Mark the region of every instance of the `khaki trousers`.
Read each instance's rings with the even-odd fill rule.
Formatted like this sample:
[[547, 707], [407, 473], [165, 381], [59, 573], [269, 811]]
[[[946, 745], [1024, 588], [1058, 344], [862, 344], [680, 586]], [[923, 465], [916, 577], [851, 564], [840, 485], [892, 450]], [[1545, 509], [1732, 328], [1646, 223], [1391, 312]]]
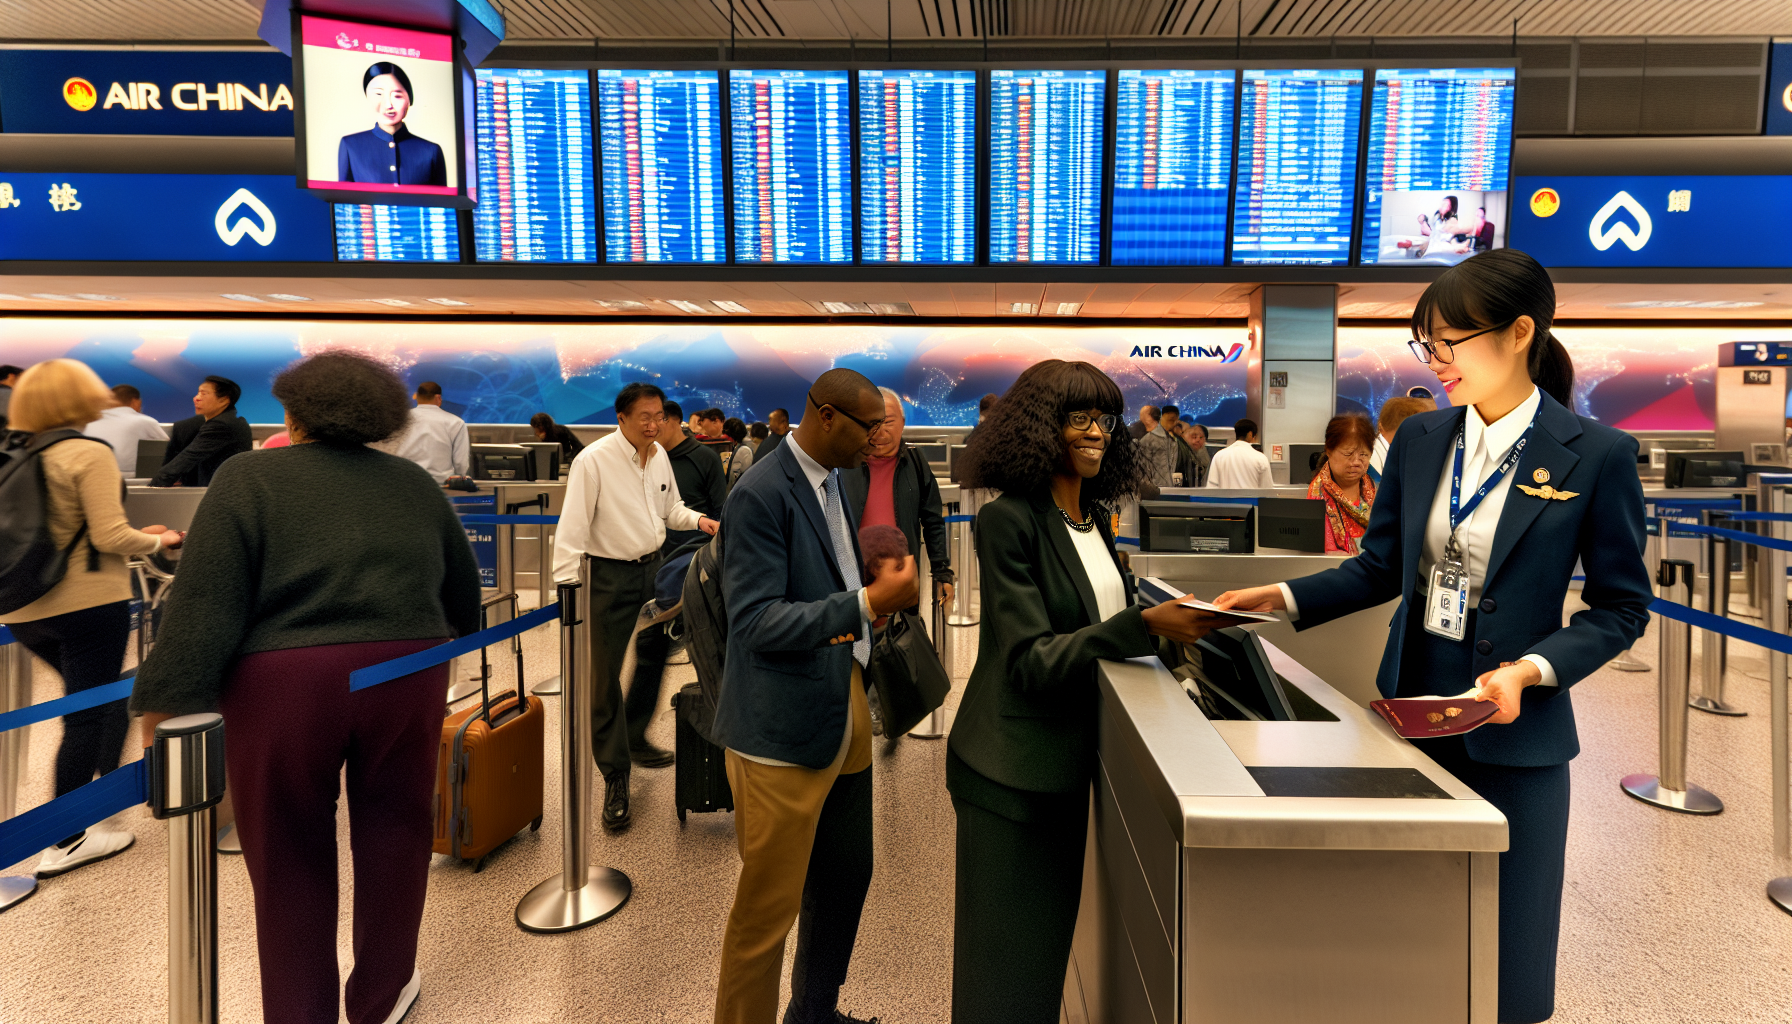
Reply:
[[[715, 1024], [773, 1024], [777, 1016], [785, 942], [802, 906], [811, 853], [824, 806], [838, 778], [869, 770], [871, 759], [870, 716], [860, 668], [853, 663], [850, 694], [851, 741], [831, 765], [823, 769], [761, 764], [727, 750], [725, 765], [734, 796], [736, 837], [742, 868], [724, 939], [715, 1015]], [[858, 907], [849, 908], [855, 931]]]

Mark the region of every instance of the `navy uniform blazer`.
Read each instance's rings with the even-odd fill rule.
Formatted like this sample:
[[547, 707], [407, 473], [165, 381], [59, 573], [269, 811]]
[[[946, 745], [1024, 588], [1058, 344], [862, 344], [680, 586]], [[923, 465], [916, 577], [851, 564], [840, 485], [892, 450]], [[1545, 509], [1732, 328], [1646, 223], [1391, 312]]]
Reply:
[[[1532, 652], [1549, 660], [1560, 685], [1525, 688], [1519, 718], [1510, 725], [1488, 725], [1464, 736], [1471, 759], [1510, 767], [1564, 764], [1580, 751], [1568, 689], [1629, 647], [1645, 632], [1653, 593], [1643, 558], [1645, 505], [1635, 462], [1638, 444], [1629, 434], [1573, 414], [1544, 392], [1537, 427], [1505, 486], [1512, 486], [1497, 526], [1474, 622], [1473, 672], [1477, 676]], [[1419, 575], [1424, 534], [1440, 478], [1450, 471], [1454, 444], [1467, 410], [1453, 407], [1412, 416], [1401, 425], [1392, 443], [1360, 554], [1338, 568], [1287, 582], [1298, 606], [1297, 631], [1400, 597], [1376, 683], [1384, 697], [1396, 696], [1403, 647]], [[1584, 609], [1562, 627], [1561, 611], [1577, 559], [1585, 568]], [[1551, 488], [1578, 494], [1570, 500], [1554, 500], [1524, 494], [1514, 484], [1532, 485], [1536, 468], [1547, 469]], [[1449, 696], [1469, 687], [1471, 679], [1431, 679], [1420, 684], [1423, 692]]]
[[338, 181], [389, 184], [446, 186], [445, 160], [441, 146], [412, 134], [402, 123], [396, 134], [389, 134], [379, 127], [342, 137], [339, 145]]
[[[853, 642], [863, 628], [858, 593], [847, 591], [820, 503], [789, 446], [779, 446], [768, 459], [753, 462], [728, 496], [721, 519], [723, 538], [722, 592], [729, 622], [726, 655], [714, 726], [715, 736], [723, 747], [821, 770], [838, 755], [849, 712]], [[855, 518], [844, 500], [842, 511], [853, 542], [852, 558], [859, 561]]]

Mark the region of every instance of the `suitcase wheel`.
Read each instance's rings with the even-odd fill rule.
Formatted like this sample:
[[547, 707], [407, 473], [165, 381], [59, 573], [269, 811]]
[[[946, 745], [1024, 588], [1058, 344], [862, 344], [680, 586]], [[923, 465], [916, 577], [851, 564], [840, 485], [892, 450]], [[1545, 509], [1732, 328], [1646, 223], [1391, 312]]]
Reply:
[[486, 860], [483, 856], [475, 860], [473, 869], [474, 873], [480, 873], [483, 869]]
[[530, 828], [531, 831], [538, 831], [542, 822], [542, 816], [538, 815], [531, 823]]

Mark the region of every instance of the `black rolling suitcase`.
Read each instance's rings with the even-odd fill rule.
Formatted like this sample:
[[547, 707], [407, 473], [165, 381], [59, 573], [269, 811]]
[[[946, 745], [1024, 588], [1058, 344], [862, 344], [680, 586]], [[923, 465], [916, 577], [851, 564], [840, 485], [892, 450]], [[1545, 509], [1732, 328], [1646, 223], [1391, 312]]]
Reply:
[[672, 701], [675, 720], [675, 800], [679, 820], [683, 822], [688, 811], [711, 812], [734, 809], [732, 790], [727, 776], [724, 750], [705, 738], [691, 723], [689, 712], [702, 697], [698, 683], [691, 683], [681, 688]]

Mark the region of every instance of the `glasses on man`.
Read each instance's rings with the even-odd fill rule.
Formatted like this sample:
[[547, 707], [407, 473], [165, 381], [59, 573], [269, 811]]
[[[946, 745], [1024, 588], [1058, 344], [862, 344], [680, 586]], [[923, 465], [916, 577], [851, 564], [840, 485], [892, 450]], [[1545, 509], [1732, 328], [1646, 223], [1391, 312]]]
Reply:
[[1098, 427], [1103, 434], [1112, 434], [1117, 422], [1117, 417], [1111, 414], [1091, 415], [1085, 412], [1073, 412], [1068, 415], [1067, 420], [1068, 425], [1076, 430], [1086, 432], [1092, 425]]
[[1409, 347], [1420, 363], [1429, 364], [1434, 357], [1438, 363], [1449, 364], [1453, 362], [1453, 348], [1480, 336], [1506, 329], [1516, 322], [1515, 319], [1454, 340], [1438, 338], [1434, 341], [1423, 339], [1415, 329]]
[[839, 407], [830, 403], [819, 403], [815, 401], [811, 392], [807, 396], [808, 402], [816, 407], [818, 412], [824, 408], [832, 408], [836, 412], [860, 426], [869, 434], [875, 433], [886, 421], [883, 417], [869, 422], [859, 418]]

